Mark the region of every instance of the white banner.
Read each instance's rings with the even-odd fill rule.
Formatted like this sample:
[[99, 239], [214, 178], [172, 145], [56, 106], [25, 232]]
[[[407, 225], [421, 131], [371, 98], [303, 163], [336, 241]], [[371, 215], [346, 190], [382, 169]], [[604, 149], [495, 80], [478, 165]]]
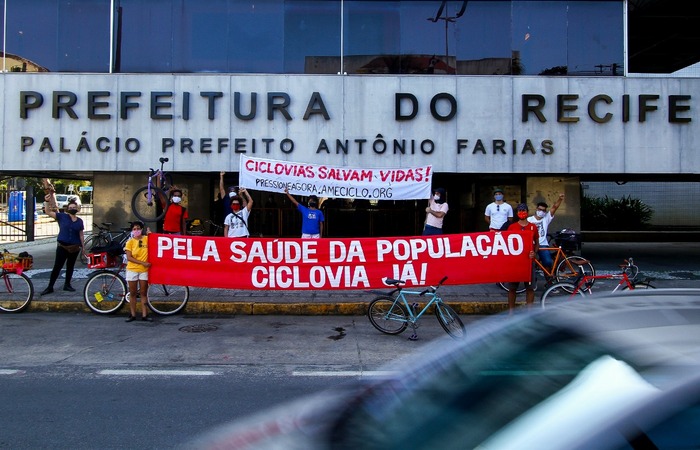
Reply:
[[255, 190], [275, 192], [284, 192], [286, 187], [292, 195], [308, 196], [313, 194], [321, 198], [344, 198], [378, 200], [395, 200], [426, 199], [431, 195], [432, 165], [411, 168], [391, 169], [364, 169], [332, 166], [254, 158], [241, 155], [239, 179], [240, 186]]

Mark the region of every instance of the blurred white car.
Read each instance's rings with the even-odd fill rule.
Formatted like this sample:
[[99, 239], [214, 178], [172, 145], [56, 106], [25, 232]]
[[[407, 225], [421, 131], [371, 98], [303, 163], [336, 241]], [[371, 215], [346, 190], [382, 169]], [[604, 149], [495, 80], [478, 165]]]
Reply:
[[440, 339], [382, 369], [383, 376], [371, 378], [312, 396], [219, 428], [186, 444], [184, 448], [209, 449], [514, 449], [575, 449], [700, 448], [700, 290], [676, 289], [656, 289], [582, 299], [548, 310], [537, 309], [510, 317], [501, 315], [483, 320], [467, 329], [467, 340]]
[[56, 194], [56, 197], [57, 205], [60, 211], [63, 211], [68, 203], [70, 196], [65, 194]]

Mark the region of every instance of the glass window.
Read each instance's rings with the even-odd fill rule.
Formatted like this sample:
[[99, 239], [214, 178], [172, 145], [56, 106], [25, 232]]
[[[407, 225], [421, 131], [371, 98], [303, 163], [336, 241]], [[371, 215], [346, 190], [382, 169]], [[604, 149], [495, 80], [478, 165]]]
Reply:
[[109, 72], [110, 16], [110, 1], [78, 0], [6, 0], [7, 27], [5, 47], [7, 53], [17, 55], [51, 71], [62, 72]]
[[[177, 0], [115, 0], [121, 12], [120, 28], [116, 32], [116, 72], [159, 73], [176, 72], [267, 73], [338, 73], [342, 69], [348, 73], [379, 74], [521, 74], [620, 75], [623, 71], [623, 1], [552, 1], [376, 0]], [[110, 59], [110, 0], [7, 0], [7, 52], [26, 58], [51, 71], [108, 72]]]

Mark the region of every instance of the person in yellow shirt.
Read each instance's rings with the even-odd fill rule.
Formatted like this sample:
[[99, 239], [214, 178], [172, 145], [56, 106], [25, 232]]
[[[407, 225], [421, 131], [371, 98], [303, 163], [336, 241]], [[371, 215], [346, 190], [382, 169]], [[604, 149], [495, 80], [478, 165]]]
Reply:
[[148, 258], [148, 237], [145, 232], [143, 222], [137, 221], [132, 223], [131, 239], [128, 240], [125, 246], [125, 251], [128, 262], [126, 268], [126, 279], [128, 283], [130, 299], [129, 305], [130, 309], [130, 314], [125, 322], [130, 322], [136, 319], [136, 300], [140, 294], [140, 298], [142, 313], [142, 321], [153, 322], [152, 318], [148, 316], [147, 302], [148, 284], [148, 272], [150, 265]]

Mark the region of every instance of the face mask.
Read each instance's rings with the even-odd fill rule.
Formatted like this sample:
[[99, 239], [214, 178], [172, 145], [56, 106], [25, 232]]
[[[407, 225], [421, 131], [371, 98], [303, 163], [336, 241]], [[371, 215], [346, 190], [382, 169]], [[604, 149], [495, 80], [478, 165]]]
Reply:
[[229, 197], [232, 198], [236, 197], [238, 195], [234, 192], [229, 192]]
[[308, 205], [309, 207], [314, 208], [318, 205], [317, 204], [316, 202], [309, 202]]
[[537, 210], [536, 212], [536, 216], [539, 218], [543, 218], [544, 217], [546, 213], [545, 211]]
[[528, 212], [526, 211], [519, 211], [517, 214], [520, 219], [526, 219], [528, 216]]
[[241, 206], [241, 205], [236, 203], [231, 205], [231, 209], [234, 211], [239, 211]]
[[496, 201], [502, 201], [504, 197], [502, 194], [496, 194], [494, 197]]
[[173, 198], [172, 196], [172, 202], [176, 204], [180, 203], [182, 199], [178, 196], [174, 196]]
[[76, 215], [78, 212], [78, 210], [76, 209], [71, 209], [67, 210], [68, 214], [72, 215]]
[[131, 230], [131, 237], [133, 238], [137, 238], [141, 237], [142, 233], [142, 231], [141, 229]]
[[438, 201], [440, 200], [440, 196], [438, 195], [434, 195], [433, 198], [434, 201]]

